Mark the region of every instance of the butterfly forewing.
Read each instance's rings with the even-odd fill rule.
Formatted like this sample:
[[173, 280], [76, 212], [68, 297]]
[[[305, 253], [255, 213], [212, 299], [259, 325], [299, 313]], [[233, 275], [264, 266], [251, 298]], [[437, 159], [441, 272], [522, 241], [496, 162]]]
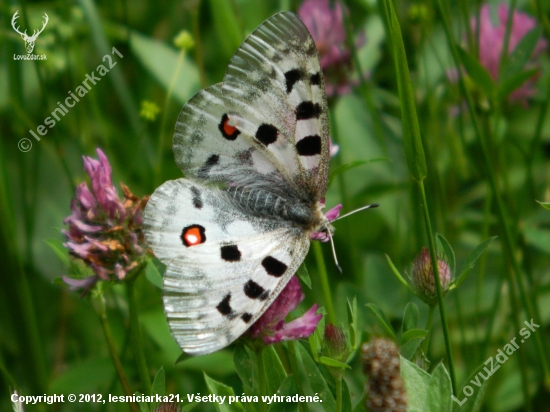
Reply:
[[174, 155], [177, 163], [187, 177], [215, 182], [232, 183], [237, 180], [241, 180], [243, 176], [258, 175], [260, 179], [275, 172], [275, 167], [264, 155], [253, 147], [251, 140], [230, 124], [223, 101], [221, 82], [199, 92], [183, 107], [176, 124], [173, 146]]
[[327, 107], [323, 78], [315, 45], [306, 27], [294, 13], [281, 12], [268, 19], [247, 38], [232, 58], [224, 78], [223, 87], [224, 102], [231, 122], [240, 130], [252, 138], [255, 147], [264, 152], [291, 185], [314, 200], [322, 198], [326, 190], [328, 175], [329, 145]]

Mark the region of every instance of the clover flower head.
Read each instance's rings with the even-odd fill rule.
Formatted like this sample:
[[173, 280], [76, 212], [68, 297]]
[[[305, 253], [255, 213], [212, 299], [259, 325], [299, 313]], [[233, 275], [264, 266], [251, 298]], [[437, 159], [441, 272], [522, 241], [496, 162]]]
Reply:
[[[329, 4], [329, 0], [305, 0], [299, 8], [298, 14], [310, 32], [318, 50], [320, 59], [320, 64], [323, 71], [327, 96], [343, 95], [349, 93], [352, 85], [349, 79], [349, 74], [351, 67], [351, 57], [350, 52], [346, 45], [346, 32], [343, 19], [344, 9], [342, 4], [338, 1], [334, 1], [334, 8]], [[357, 43], [357, 47], [364, 43], [364, 36], [361, 36]]]
[[[500, 68], [500, 61], [504, 46], [505, 35], [508, 18], [509, 6], [504, 3], [500, 3], [497, 9], [498, 24], [494, 25], [491, 16], [491, 10], [490, 5], [486, 4], [481, 7], [479, 22], [479, 50], [480, 62], [489, 72], [494, 80], [498, 80]], [[530, 16], [522, 12], [514, 11], [512, 17], [512, 22], [507, 53], [510, 54], [526, 34], [536, 26], [536, 20]], [[535, 76], [524, 83], [509, 96], [510, 100], [524, 102], [535, 93], [534, 86]], [[535, 59], [547, 46], [547, 41], [540, 38], [531, 57], [530, 67], [536, 67]], [[477, 33], [477, 18], [473, 17], [470, 22], [473, 33]]]
[[261, 337], [266, 345], [282, 341], [306, 338], [312, 334], [317, 326], [323, 315], [317, 313], [318, 305], [314, 304], [307, 312], [300, 317], [288, 323], [284, 320], [292, 310], [296, 309], [298, 305], [304, 298], [300, 283], [297, 277], [293, 277], [266, 311], [250, 328], [250, 334], [254, 337]]
[[64, 245], [74, 257], [82, 259], [96, 273], [93, 277], [81, 279], [62, 277], [72, 290], [84, 287], [86, 292], [99, 280], [124, 279], [127, 273], [139, 265], [139, 260], [145, 253], [145, 240], [141, 228], [143, 219], [142, 214], [148, 198], [141, 199], [133, 194], [128, 187], [121, 183], [123, 198], [119, 198], [111, 178], [112, 169], [106, 155], [97, 148], [98, 160], [84, 156], [84, 168], [91, 181], [91, 191], [86, 181], [76, 187], [76, 196], [71, 202], [72, 214], [63, 221], [70, 227], [64, 231], [67, 241]]
[[400, 359], [397, 345], [392, 340], [381, 338], [375, 338], [369, 343], [363, 344], [362, 349], [363, 370], [368, 377], [368, 383], [366, 386], [367, 397], [366, 404], [368, 410], [372, 412], [383, 412], [387, 411], [400, 412], [406, 412], [407, 408], [407, 398], [404, 383], [400, 373]]
[[[420, 253], [415, 257], [411, 275], [412, 283], [417, 294], [420, 298], [430, 305], [433, 306], [437, 304], [437, 293], [431, 258], [430, 254], [427, 248], [424, 247]], [[438, 269], [440, 277], [442, 291], [445, 295], [449, 287], [452, 279], [451, 271], [446, 260], [442, 258], [438, 258]]]

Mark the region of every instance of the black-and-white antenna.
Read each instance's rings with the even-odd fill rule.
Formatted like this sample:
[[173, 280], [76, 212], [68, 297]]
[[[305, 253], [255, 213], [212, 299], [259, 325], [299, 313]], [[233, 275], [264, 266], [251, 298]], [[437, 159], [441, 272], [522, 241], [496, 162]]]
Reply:
[[[328, 225], [324, 227], [326, 227], [330, 241], [333, 254], [333, 258], [336, 266], [341, 274], [343, 273], [343, 272], [338, 262], [336, 253], [335, 248], [334, 242], [332, 238], [333, 234], [329, 229]], [[343, 218], [364, 210], [372, 208], [375, 208], [379, 206], [378, 204], [372, 204], [370, 205], [364, 206], [354, 210], [344, 215], [339, 217], [331, 222], [332, 223]]]
[[379, 206], [379, 204], [370, 204], [372, 205], [367, 205], [359, 208], [347, 213], [346, 214], [339, 217], [332, 222], [337, 221], [344, 218], [361, 211], [372, 208], [375, 208]]

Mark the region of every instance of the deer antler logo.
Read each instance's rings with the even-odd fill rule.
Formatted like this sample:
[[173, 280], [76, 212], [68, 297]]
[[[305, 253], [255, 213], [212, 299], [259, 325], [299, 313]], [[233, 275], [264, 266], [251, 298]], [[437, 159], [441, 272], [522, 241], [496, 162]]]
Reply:
[[21, 35], [21, 36], [25, 42], [25, 47], [28, 54], [32, 53], [35, 45], [36, 40], [39, 34], [43, 31], [47, 24], [49, 20], [48, 14], [44, 13], [44, 22], [42, 28], [39, 30], [34, 30], [32, 36], [28, 36], [26, 32], [21, 32], [18, 26], [16, 28], [16, 20], [19, 18], [18, 11], [16, 11], [12, 19], [11, 23], [13, 28], [17, 33]]

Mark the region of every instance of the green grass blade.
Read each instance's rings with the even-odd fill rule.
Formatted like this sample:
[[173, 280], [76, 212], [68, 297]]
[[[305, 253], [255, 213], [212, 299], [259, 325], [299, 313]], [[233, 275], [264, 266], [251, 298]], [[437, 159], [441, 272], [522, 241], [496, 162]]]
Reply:
[[394, 60], [396, 71], [399, 95], [401, 105], [403, 136], [403, 140], [408, 167], [410, 172], [415, 180], [421, 180], [425, 178], [427, 174], [427, 169], [425, 156], [421, 138], [414, 97], [403, 40], [399, 23], [391, 0], [384, 0], [384, 6], [387, 16], [388, 26]]

